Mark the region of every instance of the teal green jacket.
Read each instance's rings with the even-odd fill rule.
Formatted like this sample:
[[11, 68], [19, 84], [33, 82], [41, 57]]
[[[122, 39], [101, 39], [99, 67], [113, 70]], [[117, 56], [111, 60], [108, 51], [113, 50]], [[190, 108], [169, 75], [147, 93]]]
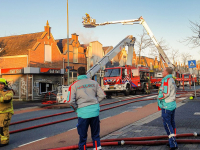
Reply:
[[158, 102], [158, 106], [162, 109], [170, 110], [171, 111], [175, 109], [176, 107], [176, 100], [175, 102], [176, 96], [176, 89], [177, 91], [176, 85], [174, 79], [173, 79], [171, 74], [169, 75], [168, 75], [162, 79], [162, 82], [160, 87], [159, 90], [157, 102]]

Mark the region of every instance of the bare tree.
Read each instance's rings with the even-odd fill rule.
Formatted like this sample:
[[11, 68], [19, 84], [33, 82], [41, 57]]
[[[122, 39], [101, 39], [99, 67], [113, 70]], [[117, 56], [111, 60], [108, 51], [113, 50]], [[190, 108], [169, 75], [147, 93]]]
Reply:
[[[151, 47], [149, 55], [151, 56], [155, 56], [153, 57], [158, 56], [159, 56], [158, 50], [153, 42], [151, 42], [151, 46], [150, 49]], [[165, 40], [162, 38], [158, 41], [158, 42], [161, 48], [165, 51], [169, 50], [169, 47]]]
[[176, 63], [177, 59], [179, 56], [179, 50], [177, 49], [172, 49], [171, 53], [170, 53], [172, 61], [175, 63]]
[[191, 57], [192, 56], [188, 53], [182, 53], [181, 56], [182, 61], [185, 66], [187, 62]]
[[186, 43], [186, 45], [192, 45], [189, 47], [194, 48], [199, 47], [200, 45], [200, 23], [196, 22], [196, 21], [194, 22], [189, 20], [190, 24], [190, 28], [193, 34], [194, 35], [186, 37], [183, 41], [179, 41], [182, 42]]
[[135, 44], [138, 49], [137, 53], [139, 54], [139, 64], [141, 64], [141, 52], [142, 52], [147, 48], [150, 46], [151, 46], [151, 40], [145, 30], [143, 28], [143, 33], [139, 35], [137, 36], [139, 36], [139, 40], [136, 40]]

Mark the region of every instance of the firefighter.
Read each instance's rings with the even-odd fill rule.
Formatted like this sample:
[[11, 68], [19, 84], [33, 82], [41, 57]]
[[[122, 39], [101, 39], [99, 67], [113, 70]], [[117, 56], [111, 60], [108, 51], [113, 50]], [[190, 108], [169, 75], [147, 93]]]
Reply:
[[150, 83], [149, 74], [147, 73], [143, 74], [146, 75], [144, 77], [147, 82], [146, 85], [146, 91], [144, 91], [148, 94], [150, 94]]
[[90, 23], [90, 15], [86, 13], [86, 19], [87, 23]]
[[9, 126], [11, 118], [14, 113], [13, 109], [13, 105], [12, 101], [13, 95], [14, 93], [12, 89], [8, 88], [8, 85], [6, 79], [2, 78], [0, 78], [0, 145], [1, 147], [9, 144]]

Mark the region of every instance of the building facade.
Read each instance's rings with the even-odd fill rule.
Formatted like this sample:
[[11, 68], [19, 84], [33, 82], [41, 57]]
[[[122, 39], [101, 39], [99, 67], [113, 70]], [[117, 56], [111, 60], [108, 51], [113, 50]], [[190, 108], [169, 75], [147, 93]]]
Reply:
[[41, 100], [43, 96], [47, 93], [56, 91], [58, 86], [65, 84], [66, 85], [68, 79], [69, 79], [71, 84], [77, 77], [77, 69], [80, 65], [86, 67], [86, 59], [84, 51], [84, 48], [80, 46], [78, 39], [78, 35], [72, 33], [72, 38], [69, 39], [69, 51], [70, 73], [70, 77], [68, 78], [67, 73], [67, 64], [68, 60], [67, 49], [67, 39], [55, 40], [51, 32], [51, 28], [49, 25], [48, 20], [43, 32], [33, 33], [29, 34], [19, 35], [4, 37], [0, 37], [0, 77], [5, 78], [9, 81], [9, 86], [14, 89], [15, 93], [14, 98], [24, 100]]

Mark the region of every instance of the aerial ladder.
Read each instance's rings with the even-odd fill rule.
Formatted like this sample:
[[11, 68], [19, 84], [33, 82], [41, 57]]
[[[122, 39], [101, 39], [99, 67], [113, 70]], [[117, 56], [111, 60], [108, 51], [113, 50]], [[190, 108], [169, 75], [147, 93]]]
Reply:
[[[94, 73], [96, 73], [110, 61], [126, 46], [128, 46], [128, 53], [131, 55], [128, 55], [127, 61], [127, 65], [132, 65], [133, 50], [135, 41], [135, 37], [134, 37], [131, 35], [130, 35], [126, 37], [121, 41], [110, 51], [100, 60], [93, 66], [88, 70], [86, 74], [88, 78], [90, 78], [96, 74]], [[63, 85], [59, 87], [58, 86], [57, 103], [65, 103], [69, 94], [69, 85], [67, 86]]]
[[[126, 20], [116, 21], [112, 21], [101, 23], [96, 23], [96, 20], [90, 17], [91, 18], [85, 17], [83, 17], [83, 26], [86, 28], [94, 28], [98, 26], [102, 26], [111, 24], [115, 24], [130, 25], [139, 24], [143, 25], [143, 26], [153, 42], [158, 50], [159, 55], [161, 59], [161, 61], [162, 61], [168, 65], [168, 67], [172, 67], [170, 68], [174, 69], [174, 65], [172, 64], [162, 48], [161, 47], [153, 34], [151, 30], [142, 16], [140, 18], [136, 19]], [[88, 19], [90, 20], [88, 23]]]
[[[170, 67], [174, 69], [174, 67], [159, 44], [153, 34], [146, 22], [143, 18], [141, 15], [141, 17], [137, 19], [125, 20], [117, 21], [113, 21], [101, 23], [96, 23], [96, 19], [91, 18], [89, 14], [86, 14], [86, 17], [83, 17], [83, 26], [86, 28], [94, 28], [98, 26], [102, 26], [112, 24], [118, 24], [127, 25], [142, 24], [145, 29], [157, 48], [161, 59], [165, 63]], [[99, 71], [101, 67], [102, 67], [113, 58], [126, 46], [128, 46], [128, 52], [127, 65], [132, 65], [133, 47], [135, 40], [136, 39], [131, 36], [128, 36], [125, 38], [117, 45], [98, 62], [91, 68], [87, 71], [87, 74], [88, 78], [92, 77], [93, 75]], [[57, 102], [60, 103], [64, 103], [66, 100], [69, 93], [68, 88], [69, 90], [69, 85], [67, 86], [63, 85], [59, 87], [58, 86]]]

